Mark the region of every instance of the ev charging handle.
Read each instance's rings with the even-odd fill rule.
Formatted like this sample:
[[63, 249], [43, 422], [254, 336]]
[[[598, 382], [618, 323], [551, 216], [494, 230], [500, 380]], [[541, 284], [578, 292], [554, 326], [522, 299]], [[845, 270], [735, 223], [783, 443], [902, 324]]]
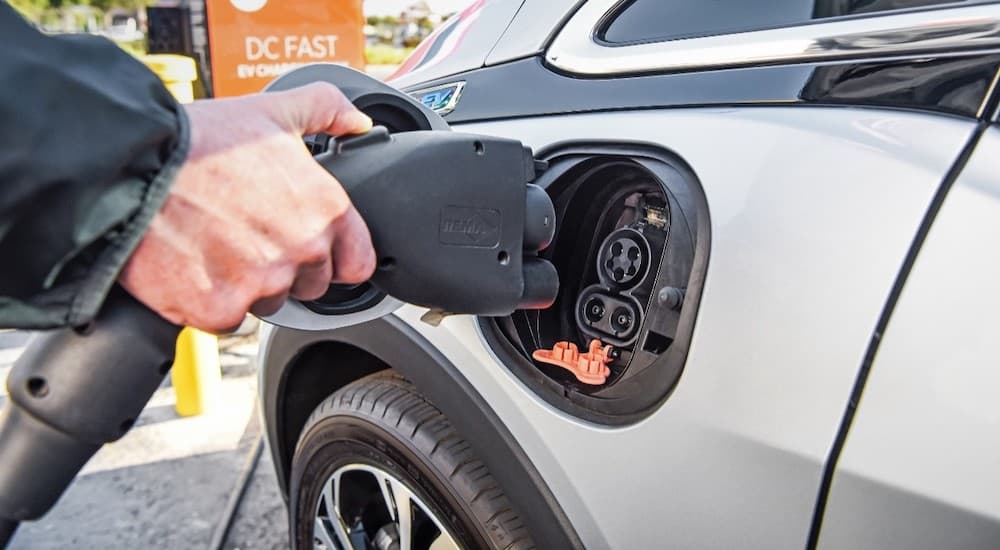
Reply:
[[[520, 308], [545, 308], [555, 300], [559, 282], [553, 265], [536, 255], [550, 243], [555, 229], [554, 207], [545, 192], [529, 183], [542, 165], [535, 163], [529, 150], [517, 141], [440, 131], [448, 126], [436, 122], [426, 131], [391, 135], [383, 128], [338, 142], [316, 160], [340, 180], [371, 230], [380, 265], [371, 283], [390, 298], [450, 313], [504, 315]], [[95, 320], [89, 325], [36, 334], [9, 374], [7, 384], [9, 398], [0, 414], [0, 547], [5, 547], [19, 521], [40, 518], [53, 506], [83, 466], [104, 443], [117, 440], [128, 431], [169, 370], [179, 329], [138, 302], [122, 289], [115, 286]], [[389, 314], [383, 302], [371, 304], [369, 310]]]
[[[515, 310], [547, 308], [556, 298], [559, 282], [553, 265], [535, 254], [551, 242], [555, 224], [553, 206], [546, 193], [530, 183], [536, 167], [530, 152], [517, 141], [449, 132], [427, 131], [391, 136], [381, 127], [369, 133], [341, 141], [316, 161], [339, 178], [370, 229], [380, 264], [370, 283], [393, 298], [443, 312], [484, 315], [508, 315]], [[104, 443], [117, 440], [129, 429], [170, 368], [180, 327], [173, 326], [116, 286], [95, 321], [86, 326], [37, 334], [7, 376], [9, 399], [0, 415], [0, 520], [24, 520], [40, 518], [55, 503], [77, 473]]]

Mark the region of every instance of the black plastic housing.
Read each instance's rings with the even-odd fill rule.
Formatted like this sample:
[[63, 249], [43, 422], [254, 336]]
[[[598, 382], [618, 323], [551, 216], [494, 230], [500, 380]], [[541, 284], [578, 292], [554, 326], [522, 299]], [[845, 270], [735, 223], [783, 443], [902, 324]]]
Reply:
[[[370, 229], [379, 264], [371, 284], [401, 301], [446, 312], [485, 315], [508, 315], [517, 309], [547, 308], [555, 298], [559, 281], [553, 265], [535, 255], [538, 248], [547, 245], [554, 230], [554, 213], [545, 193], [529, 192], [536, 168], [531, 152], [518, 141], [470, 134], [435, 131], [420, 131], [392, 134], [380, 127], [364, 135], [336, 140], [328, 151], [315, 159], [341, 182]], [[525, 234], [530, 238], [525, 251]]]
[[517, 141], [453, 133], [442, 118], [406, 94], [370, 76], [343, 66], [315, 63], [288, 72], [269, 84], [266, 91], [282, 91], [318, 82], [335, 84], [351, 102], [381, 127], [363, 136], [332, 140], [326, 135], [306, 136], [306, 143], [319, 162], [340, 180], [370, 228], [379, 258], [379, 269], [371, 281], [352, 289], [332, 288], [324, 298], [303, 305], [321, 315], [345, 315], [376, 306], [387, 294], [404, 301], [450, 313], [505, 315], [517, 308], [543, 308], [551, 304], [559, 288], [554, 267], [536, 255], [551, 241], [555, 226], [553, 206], [545, 192], [527, 184], [535, 178], [537, 166], [530, 151]]
[[173, 361], [175, 341], [180, 330], [116, 287], [109, 296], [96, 320], [83, 329], [61, 329], [35, 335], [8, 375], [7, 384], [10, 399], [0, 414], [0, 518], [16, 520], [38, 519], [54, 504], [81, 468], [104, 443], [116, 440], [127, 432], [168, 371]]

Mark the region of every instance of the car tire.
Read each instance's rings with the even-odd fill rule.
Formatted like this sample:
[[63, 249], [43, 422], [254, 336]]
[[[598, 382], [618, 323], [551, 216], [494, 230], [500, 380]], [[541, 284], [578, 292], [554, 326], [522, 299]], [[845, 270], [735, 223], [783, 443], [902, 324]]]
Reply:
[[[403, 494], [413, 494], [414, 511], [410, 516], [414, 549], [448, 547], [523, 550], [535, 547], [518, 513], [513, 510], [506, 496], [469, 444], [455, 431], [448, 419], [404, 378], [390, 370], [376, 373], [341, 388], [317, 407], [306, 422], [292, 461], [290, 503], [291, 535], [296, 549], [312, 548], [321, 540], [317, 530], [326, 526], [326, 533], [336, 535], [335, 518], [342, 518], [340, 536], [349, 539], [355, 548], [382, 548], [395, 528], [398, 546], [400, 510], [384, 503], [397, 500], [394, 488], [401, 482]], [[428, 520], [445, 532], [454, 545], [430, 544], [426, 534], [432, 528]], [[341, 489], [335, 516], [324, 502], [324, 490], [331, 496], [336, 485]], [[372, 481], [366, 481], [365, 474], [372, 472]], [[380, 495], [376, 488], [390, 487]]]

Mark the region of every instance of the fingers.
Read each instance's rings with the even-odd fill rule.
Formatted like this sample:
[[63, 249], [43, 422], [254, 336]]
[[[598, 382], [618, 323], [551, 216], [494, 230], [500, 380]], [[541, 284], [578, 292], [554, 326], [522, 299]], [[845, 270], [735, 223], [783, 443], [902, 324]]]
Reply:
[[300, 300], [314, 300], [325, 294], [333, 278], [333, 261], [328, 255], [323, 262], [303, 265], [299, 270], [290, 290], [290, 296]]
[[275, 314], [289, 297], [304, 301], [317, 299], [326, 293], [331, 282], [350, 283], [362, 283], [370, 278], [375, 266], [375, 257], [369, 232], [357, 211], [352, 207], [335, 222], [336, 229], [331, 254], [321, 261], [299, 265], [294, 279], [290, 284], [287, 292], [280, 292], [257, 299], [250, 308], [250, 313], [262, 318]]
[[375, 268], [376, 258], [369, 230], [357, 210], [352, 205], [335, 223], [336, 228], [332, 250], [333, 269], [332, 282], [351, 284], [364, 282], [372, 276]]
[[297, 89], [260, 96], [274, 102], [276, 113], [290, 130], [300, 135], [319, 133], [338, 135], [364, 133], [372, 128], [372, 120], [356, 108], [337, 87], [327, 83], [314, 83]]
[[260, 318], [275, 314], [289, 297], [305, 301], [317, 299], [326, 293], [331, 282], [348, 283], [362, 283], [370, 278], [375, 266], [375, 255], [372, 247], [370, 234], [364, 222], [357, 211], [352, 206], [333, 223], [333, 243], [329, 254], [319, 261], [298, 264], [294, 280], [285, 285], [289, 290], [256, 299], [249, 311]]
[[288, 298], [288, 293], [283, 293], [278, 295], [264, 297], [254, 302], [250, 308], [249, 312], [258, 317], [265, 317], [275, 314], [282, 306]]
[[328, 254], [318, 261], [300, 263], [296, 266], [294, 279], [276, 274], [272, 281], [274, 285], [267, 295], [257, 298], [250, 307], [250, 312], [260, 318], [275, 314], [289, 297], [304, 301], [315, 300], [326, 293], [331, 282], [350, 283], [360, 283], [370, 279], [375, 267], [375, 255], [372, 247], [370, 234], [364, 222], [357, 211], [352, 206], [333, 223], [333, 243]]
[[[119, 278], [125, 288], [152, 309], [173, 322], [217, 332], [236, 326], [248, 310], [261, 317], [275, 313], [289, 297], [310, 301], [325, 293], [331, 281], [358, 283], [367, 280], [375, 269], [376, 260], [369, 231], [341, 185], [310, 157], [299, 136], [309, 133], [339, 134], [368, 131], [373, 123], [353, 106], [337, 88], [328, 84], [315, 84], [291, 91], [203, 103], [187, 112], [192, 126], [192, 153], [179, 172], [168, 197]], [[233, 143], [233, 134], [246, 138]], [[240, 182], [239, 192], [231, 182]]]
[[[296, 267], [294, 262], [269, 267], [242, 281], [216, 279], [202, 288], [182, 286], [175, 292], [166, 292], [172, 285], [171, 267], [135, 256], [129, 261], [119, 279], [123, 286], [144, 303], [172, 322], [216, 333], [229, 333], [238, 325], [247, 311], [259, 317], [274, 315], [290, 297], [304, 301], [317, 299], [327, 292], [330, 282], [359, 283], [368, 280], [375, 268], [375, 257], [369, 232], [357, 211], [351, 208], [336, 222], [331, 254], [319, 262], [299, 263]], [[140, 261], [155, 269], [137, 270]]]

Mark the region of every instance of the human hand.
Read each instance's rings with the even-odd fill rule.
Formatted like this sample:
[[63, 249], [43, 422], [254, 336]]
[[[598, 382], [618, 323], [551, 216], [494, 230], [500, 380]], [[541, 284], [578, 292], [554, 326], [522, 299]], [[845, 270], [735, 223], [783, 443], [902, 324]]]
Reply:
[[260, 316], [274, 313], [289, 296], [306, 301], [323, 296], [330, 282], [359, 283], [369, 279], [375, 267], [375, 255], [366, 225], [335, 178], [315, 162], [301, 139], [304, 134], [321, 133], [336, 135], [363, 133], [371, 128], [372, 121], [353, 106], [336, 87], [328, 84], [314, 84], [288, 91], [229, 99], [200, 101], [186, 106], [191, 128], [190, 154], [178, 174], [167, 199], [120, 275], [119, 282], [140, 301], [173, 323], [218, 332], [237, 327], [248, 311]]

